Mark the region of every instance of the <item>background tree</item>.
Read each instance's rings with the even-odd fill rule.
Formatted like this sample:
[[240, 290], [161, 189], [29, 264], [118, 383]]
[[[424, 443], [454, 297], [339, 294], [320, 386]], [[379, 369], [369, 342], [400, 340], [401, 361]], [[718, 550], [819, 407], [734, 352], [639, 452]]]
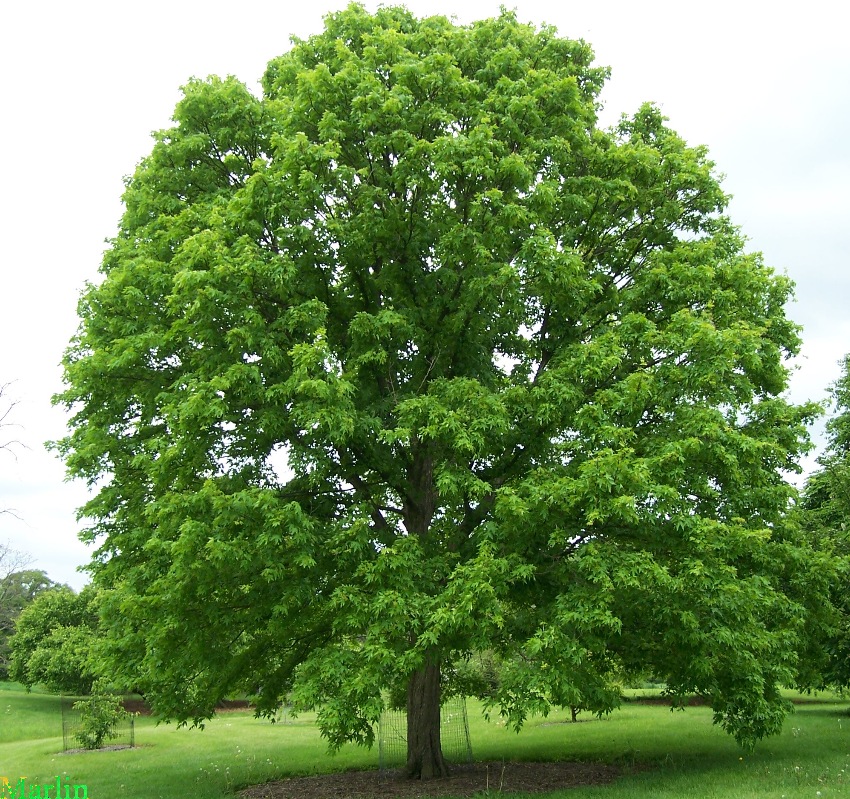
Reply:
[[39, 684], [52, 691], [74, 695], [89, 694], [98, 673], [95, 665], [98, 634], [97, 594], [93, 586], [87, 586], [78, 594], [65, 585], [41, 593], [19, 614], [15, 632], [10, 641], [9, 677], [29, 687]]
[[831, 388], [832, 402], [835, 413], [826, 423], [827, 441], [826, 451], [817, 459], [820, 469], [813, 473], [807, 481], [802, 505], [810, 512], [809, 518], [811, 525], [827, 530], [845, 532], [850, 526], [850, 354], [842, 360], [842, 375]]
[[8, 663], [8, 637], [14, 629], [14, 621], [22, 606], [15, 590], [15, 575], [31, 561], [30, 557], [24, 553], [15, 549], [8, 542], [0, 545], [0, 679], [6, 679]]
[[103, 280], [83, 293], [80, 331], [65, 357], [67, 390], [57, 399], [74, 411], [71, 434], [59, 444], [70, 471], [95, 487], [86, 539], [100, 544], [91, 569], [101, 587], [114, 668], [135, 674], [160, 715], [199, 722], [233, 689], [254, 690], [260, 711], [271, 712], [288, 690], [300, 707], [317, 707], [320, 727], [333, 748], [349, 740], [371, 744], [386, 688], [406, 687], [409, 774], [424, 778], [446, 773], [439, 737], [439, 708], [446, 673], [472, 652], [490, 650], [506, 664], [491, 703], [515, 726], [556, 703], [605, 712], [618, 702], [617, 675], [649, 667], [678, 698], [695, 690], [709, 697], [717, 720], [746, 744], [779, 729], [784, 710], [778, 687], [792, 680], [803, 606], [785, 594], [776, 563], [791, 490], [781, 471], [795, 468], [813, 409], [787, 404], [785, 359], [798, 350], [797, 329], [783, 314], [792, 286], [750, 253], [724, 213], [726, 200], [704, 149], [688, 147], [651, 105], [607, 131], [596, 126], [597, 97], [606, 77], [588, 46], [518, 22], [511, 12], [466, 27], [388, 7], [373, 15], [356, 5], [326, 18], [326, 28], [269, 64], [259, 100], [234, 79], [190, 82], [173, 119], [127, 185], [124, 217], [102, 265]]
[[21, 553], [16, 553], [7, 547], [0, 547], [0, 573], [6, 572], [0, 580], [0, 680], [7, 680], [9, 650], [8, 639], [14, 631], [16, 620], [24, 608], [28, 605], [42, 592], [56, 586], [42, 570], [17, 570], [29, 560]]
[[[33, 600], [38, 593], [54, 585], [43, 571], [25, 569], [32, 560], [28, 555], [12, 548], [10, 544], [0, 544], [0, 680], [7, 680], [9, 651], [8, 640], [14, 629], [15, 620], [25, 606]], [[9, 397], [9, 383], [2, 383], [0, 387], [0, 453], [14, 457], [16, 448], [25, 446], [12, 434], [12, 429], [19, 426], [11, 421], [12, 414], [18, 402]], [[0, 514], [16, 515], [14, 510], [3, 505], [0, 498]]]
[[813, 548], [821, 552], [831, 566], [832, 578], [829, 585], [821, 590], [831, 596], [834, 614], [827, 619], [826, 634], [816, 635], [812, 643], [813, 651], [809, 658], [815, 668], [810, 681], [817, 686], [847, 687], [850, 683], [850, 603], [847, 596], [847, 585], [850, 578], [850, 354], [843, 359], [841, 376], [831, 388], [834, 413], [826, 424], [827, 448], [818, 459], [819, 469], [808, 477], [802, 496], [800, 518]]

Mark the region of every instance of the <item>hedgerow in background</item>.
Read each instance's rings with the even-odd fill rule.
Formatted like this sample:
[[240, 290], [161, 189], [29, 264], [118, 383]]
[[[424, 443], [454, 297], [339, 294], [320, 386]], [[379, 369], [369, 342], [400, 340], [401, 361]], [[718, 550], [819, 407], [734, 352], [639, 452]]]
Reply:
[[806, 605], [782, 589], [792, 555], [804, 575], [807, 554], [782, 532], [792, 490], [782, 472], [795, 469], [814, 409], [788, 403], [786, 359], [799, 351], [797, 328], [784, 315], [792, 285], [751, 254], [725, 212], [727, 201], [704, 147], [689, 147], [648, 104], [609, 131], [597, 127], [598, 95], [607, 76], [587, 44], [518, 22], [513, 12], [462, 27], [440, 17], [418, 19], [404, 9], [351, 6], [326, 18], [325, 30], [269, 63], [259, 99], [235, 79], [192, 80], [166, 129], [126, 186], [124, 218], [103, 260], [102, 279], [81, 296], [81, 327], [65, 358], [66, 390], [57, 400], [72, 410], [71, 433], [59, 445], [72, 475], [87, 479], [97, 492], [82, 510], [91, 521], [84, 538], [100, 543], [91, 568], [104, 600], [112, 673], [126, 673], [165, 717], [200, 722], [233, 690], [252, 691], [262, 712], [272, 713], [289, 690], [297, 707], [317, 707], [320, 727], [333, 749], [350, 740], [371, 744], [387, 690], [402, 685], [407, 707], [407, 769], [413, 777], [444, 775], [438, 711], [446, 675], [474, 652], [493, 651], [505, 666], [488, 702], [518, 728], [530, 714], [563, 704], [603, 713], [617, 704], [621, 676], [649, 669], [678, 697], [696, 691], [709, 697], [719, 722], [745, 744], [778, 730], [785, 710], [777, 686], [793, 680]]

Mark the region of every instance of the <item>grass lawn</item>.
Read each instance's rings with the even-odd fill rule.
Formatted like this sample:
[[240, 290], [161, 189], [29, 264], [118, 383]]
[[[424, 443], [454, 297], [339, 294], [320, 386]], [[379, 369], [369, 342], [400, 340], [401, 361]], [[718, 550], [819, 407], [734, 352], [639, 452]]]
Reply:
[[[800, 705], [787, 722], [781, 735], [763, 742], [752, 755], [742, 752], [731, 738], [711, 724], [711, 710], [699, 706], [675, 713], [663, 706], [628, 703], [606, 720], [580, 717], [579, 724], [568, 724], [568, 712], [530, 721], [519, 736], [496, 721], [487, 722], [478, 714], [478, 705], [470, 703], [471, 736], [476, 760], [584, 760], [650, 767], [627, 775], [610, 786], [571, 790], [549, 795], [573, 799], [648, 799], [654, 797], [815, 799], [850, 795], [850, 719], [847, 702], [825, 697], [822, 702]], [[136, 749], [62, 755], [59, 698], [36, 692], [27, 695], [18, 685], [0, 683], [0, 773], [14, 784], [24, 775], [28, 783], [53, 784], [58, 775], [65, 782], [87, 785], [89, 799], [120, 797], [176, 799], [191, 796], [224, 799], [243, 786], [281, 776], [377, 766], [377, 752], [348, 747], [336, 756], [328, 756], [310, 715], [277, 726], [254, 718], [249, 711], [230, 712], [210, 721], [204, 730], [179, 729], [144, 718], [136, 719]]]

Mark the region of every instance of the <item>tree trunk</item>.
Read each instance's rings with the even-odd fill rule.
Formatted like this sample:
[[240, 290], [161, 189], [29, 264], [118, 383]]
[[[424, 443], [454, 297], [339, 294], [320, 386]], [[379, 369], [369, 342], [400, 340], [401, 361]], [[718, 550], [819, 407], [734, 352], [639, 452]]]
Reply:
[[430, 661], [412, 674], [408, 685], [407, 708], [407, 755], [406, 773], [411, 779], [429, 779], [449, 776], [448, 768], [442, 754], [440, 734], [440, 666]]

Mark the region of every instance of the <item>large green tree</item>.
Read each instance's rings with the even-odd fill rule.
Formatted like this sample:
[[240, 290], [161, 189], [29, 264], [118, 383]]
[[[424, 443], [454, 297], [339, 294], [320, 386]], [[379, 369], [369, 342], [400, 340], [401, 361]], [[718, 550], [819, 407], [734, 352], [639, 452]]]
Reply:
[[388, 7], [372, 15], [354, 5], [327, 18], [325, 30], [269, 63], [259, 99], [234, 79], [192, 80], [166, 129], [127, 184], [122, 223], [104, 258], [101, 280], [82, 294], [80, 332], [67, 353], [64, 403], [73, 410], [72, 431], [60, 445], [70, 471], [95, 486], [86, 538], [100, 544], [91, 569], [106, 593], [105, 615], [117, 667], [129, 671], [164, 717], [200, 721], [228, 691], [248, 688], [267, 712], [290, 690], [299, 706], [313, 706], [330, 745], [371, 741], [387, 688], [407, 692], [409, 774], [425, 778], [446, 773], [438, 729], [440, 700], [455, 665], [475, 650], [493, 650], [509, 664], [491, 701], [515, 725], [557, 703], [603, 712], [617, 703], [616, 675], [648, 667], [678, 696], [697, 690], [710, 698], [718, 721], [745, 743], [777, 730], [784, 711], [777, 684], [792, 679], [801, 605], [783, 593], [773, 567], [790, 490], [781, 471], [795, 468], [810, 411], [785, 402], [786, 358], [798, 350], [797, 328], [784, 317], [791, 284], [750, 253], [724, 213], [726, 200], [705, 149], [689, 147], [649, 105], [608, 131], [597, 126], [598, 95], [607, 76], [586, 44], [520, 23], [511, 12], [466, 27]]

